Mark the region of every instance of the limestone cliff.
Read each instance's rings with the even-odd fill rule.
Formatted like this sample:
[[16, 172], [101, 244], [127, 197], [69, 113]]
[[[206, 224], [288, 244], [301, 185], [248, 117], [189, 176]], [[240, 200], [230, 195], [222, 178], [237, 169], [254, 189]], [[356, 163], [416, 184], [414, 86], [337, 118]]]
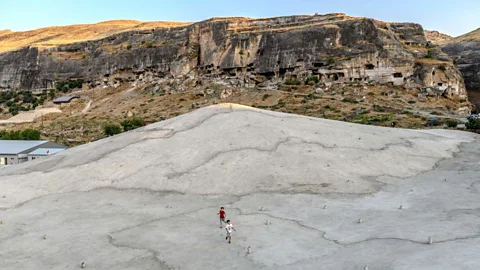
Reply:
[[216, 18], [183, 26], [130, 31], [114, 34], [101, 39], [43, 48], [32, 46], [0, 54], [0, 89], [46, 89], [54, 87], [56, 82], [74, 78], [85, 78], [85, 87], [116, 86], [125, 83], [137, 84], [150, 83], [165, 85], [165, 91], [181, 91], [207, 80], [222, 84], [241, 87], [275, 88], [288, 81], [303, 82], [308, 78], [316, 77], [320, 84], [373, 83], [400, 85], [412, 89], [428, 89], [438, 95], [466, 97], [466, 93], [462, 77], [448, 56], [426, 41], [423, 29], [420, 25], [411, 23], [385, 23], [373, 19], [349, 17], [343, 14], [280, 17], [264, 19], [234, 18]]
[[480, 90], [480, 28], [476, 30], [445, 42], [441, 44], [443, 50], [455, 59], [456, 67], [460, 70], [464, 77], [467, 88], [474, 90]]

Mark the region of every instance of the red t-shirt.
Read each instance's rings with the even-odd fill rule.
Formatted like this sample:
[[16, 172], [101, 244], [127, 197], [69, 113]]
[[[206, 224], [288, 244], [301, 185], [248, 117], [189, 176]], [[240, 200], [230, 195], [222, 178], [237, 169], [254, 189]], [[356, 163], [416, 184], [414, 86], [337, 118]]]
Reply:
[[219, 215], [220, 213], [220, 218], [225, 218], [225, 211], [224, 210], [220, 210]]

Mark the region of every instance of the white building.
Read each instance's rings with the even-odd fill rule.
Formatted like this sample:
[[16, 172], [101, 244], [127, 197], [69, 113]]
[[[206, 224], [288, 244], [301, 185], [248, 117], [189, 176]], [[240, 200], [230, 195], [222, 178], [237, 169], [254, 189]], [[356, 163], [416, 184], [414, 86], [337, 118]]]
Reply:
[[[17, 164], [38, 158], [43, 157], [62, 151], [66, 149], [66, 147], [58, 144], [47, 141], [39, 141], [17, 140], [0, 140], [0, 165], [6, 165]], [[30, 158], [29, 154], [32, 154]], [[36, 150], [40, 150], [36, 152]]]
[[62, 151], [66, 149], [64, 148], [43, 148], [43, 145], [42, 148], [38, 148], [35, 150], [29, 153], [28, 154], [28, 161], [34, 160], [40, 158], [52, 155]]

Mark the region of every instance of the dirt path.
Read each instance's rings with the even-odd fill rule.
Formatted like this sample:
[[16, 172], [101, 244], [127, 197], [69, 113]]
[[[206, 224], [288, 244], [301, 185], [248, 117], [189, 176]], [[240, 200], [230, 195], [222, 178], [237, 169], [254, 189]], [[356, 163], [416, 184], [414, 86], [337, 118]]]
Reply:
[[60, 113], [62, 112], [59, 108], [53, 107], [55, 108], [45, 108], [37, 109], [33, 111], [21, 112], [18, 114], [6, 120], [0, 120], [0, 124], [24, 123], [29, 122], [33, 122], [35, 119], [47, 114], [54, 113]]
[[82, 111], [83, 114], [86, 114], [90, 108], [92, 104], [92, 100], [90, 99], [88, 103], [87, 103], [85, 107]]

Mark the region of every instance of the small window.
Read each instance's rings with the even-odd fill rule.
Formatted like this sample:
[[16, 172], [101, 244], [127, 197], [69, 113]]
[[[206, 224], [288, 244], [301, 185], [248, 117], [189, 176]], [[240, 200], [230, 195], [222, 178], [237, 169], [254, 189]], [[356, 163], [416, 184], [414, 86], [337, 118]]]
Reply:
[[36, 157], [32, 157], [32, 160], [36, 159]]
[[14, 160], [14, 158], [11, 158], [11, 160]]

